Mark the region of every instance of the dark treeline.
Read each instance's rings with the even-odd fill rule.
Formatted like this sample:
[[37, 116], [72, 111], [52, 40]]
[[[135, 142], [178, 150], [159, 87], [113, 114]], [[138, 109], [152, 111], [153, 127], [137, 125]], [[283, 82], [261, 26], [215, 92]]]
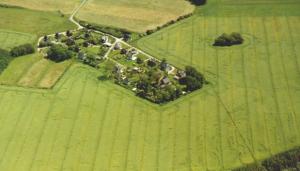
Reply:
[[296, 171], [300, 170], [300, 149], [299, 147], [296, 149], [292, 150], [276, 155], [257, 164], [254, 164], [246, 166], [233, 170], [234, 171], [285, 171], [283, 170], [290, 171]]
[[9, 51], [4, 49], [0, 49], [0, 74], [6, 68], [7, 68], [9, 64], [14, 58], [15, 57], [21, 56], [33, 53], [35, 52], [34, 46], [31, 44], [22, 44], [24, 45], [20, 45], [13, 48]]
[[202, 5], [206, 4], [206, 1], [208, 0], [187, 0], [193, 4], [199, 6], [197, 5]]

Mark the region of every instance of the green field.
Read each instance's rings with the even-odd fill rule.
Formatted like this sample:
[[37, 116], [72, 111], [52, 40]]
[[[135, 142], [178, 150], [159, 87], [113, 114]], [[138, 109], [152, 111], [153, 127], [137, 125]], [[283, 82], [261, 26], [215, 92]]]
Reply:
[[193, 12], [194, 8], [190, 3], [183, 0], [160, 0], [158, 1], [148, 0], [98, 0], [89, 0], [85, 6], [79, 11], [78, 15], [76, 15], [80, 20], [84, 20], [92, 23], [109, 26], [128, 29], [128, 30], [136, 32], [144, 32], [149, 29], [153, 29], [166, 23], [171, 20], [176, 19], [180, 16]]
[[36, 37], [37, 36], [29, 34], [23, 33], [10, 31], [6, 30], [1, 30], [0, 28], [0, 47], [4, 49], [10, 49], [16, 46], [27, 43], [33, 43], [35, 41]]
[[[9, 171], [155, 171], [227, 171], [265, 158], [300, 145], [300, 19], [300, 3], [296, 0], [246, 0], [242, 1], [224, 0], [211, 0], [206, 7], [198, 7], [194, 16], [135, 42], [142, 49], [159, 58], [165, 58], [177, 67], [192, 65], [202, 72], [210, 83], [200, 90], [162, 106], [153, 104], [136, 96], [131, 92], [108, 81], [100, 81], [96, 78], [102, 74], [93, 68], [74, 63], [69, 70], [64, 70], [71, 64], [50, 62], [35, 54], [16, 58], [0, 76], [0, 104], [0, 170]], [[74, 26], [54, 12], [45, 12], [20, 9], [0, 9], [0, 29], [15, 31], [37, 36], [47, 33], [54, 33]], [[244, 45], [222, 48], [212, 47], [213, 39], [225, 32], [230, 33], [234, 31], [242, 33], [245, 39]], [[3, 41], [19, 41], [15, 33], [8, 39]], [[8, 48], [8, 44], [0, 44], [0, 48]]]
[[[203, 72], [211, 83], [211, 94], [214, 101], [208, 105], [204, 105], [203, 113], [199, 108], [199, 115], [204, 115], [213, 120], [208, 120], [205, 127], [206, 143], [206, 168], [213, 170], [217, 168], [230, 168], [254, 160], [259, 160], [268, 156], [300, 145], [299, 133], [300, 103], [300, 58], [299, 54], [300, 44], [300, 36], [299, 32], [300, 20], [299, 10], [300, 5], [299, 1], [287, 1], [271, 0], [262, 2], [257, 5], [252, 1], [234, 1], [225, 0], [221, 1], [214, 1], [202, 10], [198, 9], [197, 14], [191, 18], [138, 41], [137, 45], [151, 54], [168, 60], [172, 63], [181, 66], [192, 65]], [[224, 33], [239, 32], [243, 34], [246, 40], [245, 45], [227, 48], [216, 48], [212, 46], [214, 38]], [[240, 146], [244, 147], [248, 150], [235, 149]], [[242, 155], [248, 153], [248, 158]], [[237, 141], [236, 136], [242, 139]], [[215, 9], [214, 4], [218, 4]], [[225, 118], [230, 118], [227, 122]]]
[[55, 84], [62, 76], [66, 71], [72, 62], [71, 60], [60, 63], [55, 63], [49, 60], [44, 59], [41, 55], [37, 54], [29, 55], [14, 59], [10, 64], [4, 71], [0, 76], [0, 84], [5, 85], [16, 86], [36, 88], [52, 88]]
[[0, 7], [0, 31], [2, 30], [6, 30], [19, 32], [33, 34], [37, 36], [36, 38], [40, 36], [42, 36], [46, 34], [52, 34], [56, 32], [59, 32], [64, 31], [70, 29], [74, 29], [75, 25], [69, 21], [67, 17], [61, 17], [59, 13], [57, 12], [47, 12], [31, 10], [27, 9], [11, 8], [4, 8]]
[[81, 0], [0, 0], [0, 3], [11, 5], [18, 6], [31, 9], [45, 11], [57, 11], [59, 10], [64, 13], [69, 14], [70, 14], [77, 5], [79, 5], [80, 1]]

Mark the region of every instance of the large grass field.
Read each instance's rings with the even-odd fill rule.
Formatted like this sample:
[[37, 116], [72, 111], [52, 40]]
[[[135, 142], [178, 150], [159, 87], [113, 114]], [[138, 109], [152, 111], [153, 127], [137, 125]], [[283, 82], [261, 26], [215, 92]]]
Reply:
[[77, 5], [79, 5], [81, 0], [0, 0], [0, 3], [5, 4], [11, 5], [18, 6], [31, 9], [45, 11], [57, 11], [59, 10], [64, 13], [69, 14], [70, 14]]
[[[267, 0], [256, 3], [252, 1], [235, 1], [223, 0], [221, 1], [213, 1], [206, 7], [197, 9], [197, 14], [191, 18], [138, 41], [138, 46], [155, 56], [169, 60], [173, 64], [181, 66], [192, 65], [202, 71], [212, 86], [210, 90], [214, 102], [210, 101], [208, 106], [205, 102], [202, 110], [196, 110], [200, 116], [210, 118], [205, 122], [204, 131], [206, 145], [202, 149], [206, 155], [203, 159], [206, 163], [204, 168], [211, 169], [230, 168], [254, 160], [259, 160], [268, 156], [300, 145], [299, 133], [300, 103], [300, 36], [299, 32], [300, 26], [299, 1], [293, 1]], [[212, 46], [214, 38], [223, 33], [239, 32], [243, 34], [246, 40], [245, 45], [227, 48], [216, 48]], [[241, 145], [248, 150], [235, 149]], [[242, 153], [249, 153], [248, 159]], [[237, 141], [236, 136], [242, 139]], [[200, 100], [201, 96], [195, 97]]]
[[61, 63], [56, 63], [49, 60], [43, 58], [40, 54], [36, 53], [36, 54], [29, 55], [20, 57], [13, 60], [0, 76], [0, 84], [5, 85], [16, 86], [36, 88], [52, 88], [56, 83], [62, 76], [66, 71], [73, 61], [69, 60]]
[[[7, 171], [153, 171], [226, 171], [273, 155], [300, 145], [300, 33], [300, 15], [298, 9], [300, 5], [297, 0], [287, 0], [289, 4], [282, 0], [246, 1], [220, 0], [211, 0], [206, 7], [197, 8], [195, 16], [136, 42], [138, 46], [157, 57], [166, 59], [178, 67], [192, 65], [202, 72], [210, 83], [200, 90], [163, 106], [155, 105], [136, 96], [131, 92], [112, 83], [98, 80], [99, 72], [89, 67], [75, 64], [69, 69], [52, 89], [27, 88], [49, 85], [57, 73], [57, 68], [65, 68], [41, 58], [37, 54], [16, 58], [0, 77], [0, 82], [6, 81], [5, 85], [0, 85], [0, 170]], [[245, 45], [227, 48], [215, 48], [211, 46], [213, 39], [222, 33], [241, 32], [246, 40]], [[16, 22], [14, 28], [7, 18], [5, 23], [0, 19], [0, 28], [34, 34], [39, 31], [36, 24], [27, 24], [28, 28]], [[50, 19], [48, 32], [56, 30]]]
[[27, 43], [32, 43], [36, 40], [36, 36], [31, 34], [24, 33], [11, 31], [7, 30], [4, 30], [0, 29], [0, 46], [2, 49], [6, 49], [8, 50], [16, 46]]
[[[56, 32], [59, 32], [75, 28], [75, 25], [69, 21], [67, 16], [63, 17], [57, 12], [46, 12], [26, 9], [12, 8], [6, 8], [0, 7], [0, 30], [6, 30], [19, 32], [32, 34], [37, 36], [42, 36], [46, 34], [52, 34]], [[17, 36], [19, 34], [16, 34], [16, 38]], [[12, 39], [8, 41], [13, 41]]]
[[176, 19], [181, 15], [190, 13], [194, 10], [194, 6], [188, 2], [184, 0], [158, 0], [160, 1], [147, 0], [89, 0], [85, 6], [80, 10], [77, 16], [79, 19], [88, 21], [93, 23], [115, 27], [124, 28], [132, 31], [139, 32], [144, 32], [148, 29], [152, 29], [164, 24], [171, 20]]

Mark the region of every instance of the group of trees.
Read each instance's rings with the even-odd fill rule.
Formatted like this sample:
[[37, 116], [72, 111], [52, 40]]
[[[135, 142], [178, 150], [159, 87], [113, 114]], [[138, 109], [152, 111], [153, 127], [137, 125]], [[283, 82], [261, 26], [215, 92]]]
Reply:
[[20, 45], [13, 48], [9, 51], [2, 49], [0, 49], [0, 73], [8, 66], [11, 60], [15, 57], [23, 56], [24, 55], [31, 54], [35, 52], [34, 46], [31, 44], [22, 44], [24, 45]]
[[296, 171], [300, 170], [300, 148], [298, 147], [297, 149], [291, 150], [274, 156], [261, 162], [250, 165], [245, 166], [241, 168], [236, 169], [233, 171], [284, 171], [282, 170], [291, 171]]
[[241, 44], [245, 41], [244, 40], [240, 33], [236, 33], [234, 32], [230, 34], [228, 34], [224, 33], [216, 39], [215, 40], [214, 44], [212, 45], [217, 46], [229, 46]]
[[70, 59], [72, 57], [73, 53], [67, 48], [62, 45], [56, 44], [53, 45], [48, 49], [47, 54], [48, 59], [49, 59], [56, 62], [61, 62], [67, 59]]
[[192, 4], [197, 5], [202, 5], [206, 4], [206, 0], [189, 0]]
[[186, 66], [185, 68], [186, 76], [182, 78], [179, 80], [180, 84], [185, 85], [186, 87], [186, 91], [194, 91], [198, 89], [202, 88], [203, 84], [205, 83], [205, 79], [203, 75], [193, 67], [189, 66]]
[[13, 48], [12, 49], [10, 52], [11, 56], [16, 57], [25, 55], [34, 53], [35, 51], [35, 49], [33, 45], [31, 44], [22, 44], [24, 45], [17, 46]]
[[9, 51], [2, 49], [0, 49], [0, 74], [9, 64], [9, 63], [11, 60], [12, 59], [10, 55]]
[[139, 81], [137, 83], [137, 90], [136, 95], [143, 98], [147, 99], [155, 103], [160, 104], [175, 100], [176, 99], [181, 96], [182, 91], [180, 86], [171, 84], [164, 87], [159, 87], [157, 83], [158, 78], [160, 74], [158, 72], [154, 72], [151, 74], [145, 75], [141, 77]]

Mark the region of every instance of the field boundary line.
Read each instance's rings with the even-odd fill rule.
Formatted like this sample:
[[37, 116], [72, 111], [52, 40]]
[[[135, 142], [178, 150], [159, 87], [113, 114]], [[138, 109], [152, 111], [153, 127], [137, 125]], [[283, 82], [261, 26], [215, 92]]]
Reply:
[[[269, 141], [270, 143], [270, 137], [267, 127], [268, 129], [268, 123], [266, 121], [266, 111], [264, 110], [265, 108], [262, 109], [258, 107], [257, 103], [256, 106], [256, 110], [260, 110], [263, 114], [264, 121], [263, 119], [264, 127], [264, 131], [266, 135], [266, 139], [265, 139], [267, 144], [265, 144], [263, 145], [265, 146], [267, 145], [267, 150], [270, 156], [271, 154], [272, 156], [270, 148], [271, 147]], [[258, 75], [257, 80], [260, 83], [257, 83], [257, 86], [260, 86], [261, 82], [259, 75], [259, 69], [257, 60], [255, 60], [255, 71], [257, 74], [255, 75]], [[259, 87], [258, 89], [257, 93], [257, 97], [259, 97], [261, 101], [264, 101], [262, 91]], [[256, 32], [253, 26], [253, 20], [252, 20], [248, 23], [250, 23], [250, 29], [253, 34], [257, 33]], [[254, 49], [253, 49], [255, 56], [257, 56], [257, 46], [254, 44], [253, 43]]]
[[[220, 105], [218, 105], [218, 100], [216, 97], [217, 112], [218, 126], [219, 138], [220, 142], [219, 146], [220, 150], [220, 162], [222, 170], [224, 170], [224, 159], [223, 148], [222, 125], [223, 125], [221, 120]], [[215, 57], [216, 66], [217, 80], [216, 78], [217, 84], [217, 92], [220, 93], [220, 76], [219, 59], [219, 54], [218, 49], [216, 49], [214, 50], [215, 54], [216, 58]], [[216, 30], [216, 34], [219, 34], [219, 22], [220, 16], [216, 16], [215, 19]]]
[[129, 151], [130, 145], [132, 134], [132, 129], [134, 118], [135, 114], [136, 116], [136, 110], [137, 112], [135, 105], [136, 107], [136, 100], [134, 100], [133, 111], [132, 113], [131, 111], [130, 123], [127, 141], [126, 148], [126, 153], [124, 161], [124, 171], [126, 171], [128, 166], [128, 161]]
[[[85, 90], [86, 92], [87, 86], [87, 76], [86, 74], [84, 81], [84, 86], [83, 86], [81, 91], [80, 94], [80, 99], [77, 105], [76, 106], [76, 111], [75, 118], [72, 119], [72, 124], [70, 132], [68, 136], [67, 145], [67, 147], [69, 147], [71, 142], [70, 142], [73, 135], [74, 128], [79, 117], [79, 110], [81, 105], [83, 101], [83, 97]], [[69, 153], [69, 148], [67, 148], [66, 150], [65, 148], [64, 155], [63, 159], [61, 163], [60, 170], [64, 170], [63, 166], [64, 166], [65, 161], [67, 157], [68, 151]], [[61, 121], [60, 124], [61, 126]]]
[[[0, 167], [2, 166], [5, 154], [6, 154], [9, 146], [12, 140], [15, 135], [17, 127], [17, 126], [19, 123], [21, 118], [24, 114], [26, 110], [29, 107], [27, 106], [32, 99], [31, 98], [32, 94], [28, 93], [29, 94], [26, 94], [27, 99], [23, 106], [20, 108], [23, 109], [19, 113], [15, 122], [14, 125], [13, 129], [9, 136], [7, 143], [5, 146], [3, 153], [2, 155], [1, 153], [0, 162]], [[10, 103], [8, 108], [6, 109], [11, 109], [13, 103]], [[4, 118], [4, 122], [7, 121], [7, 116], [9, 115], [5, 115], [6, 117]], [[3, 123], [2, 120], [1, 123]]]
[[[275, 89], [274, 84], [274, 76], [272, 70], [272, 66], [270, 62], [270, 54], [269, 44], [267, 43], [265, 46], [265, 48], [267, 55], [266, 54], [267, 58], [268, 69], [270, 77], [270, 78], [272, 89], [272, 93], [274, 97], [275, 107], [277, 114], [281, 113], [280, 112], [279, 106], [278, 99]], [[268, 35], [269, 35], [266, 28], [266, 21], [265, 23], [266, 18], [263, 18], [263, 27], [264, 35], [266, 42], [269, 42], [268, 39], [269, 41]], [[280, 133], [283, 139], [285, 148], [287, 148], [286, 143], [286, 138], [283, 129], [279, 127]], [[279, 116], [275, 118], [277, 123], [278, 121], [281, 126], [282, 124], [282, 122], [280, 118], [280, 115], [278, 115]]]
[[[20, 159], [20, 152], [21, 154], [24, 150], [24, 144], [26, 143], [27, 139], [29, 136], [25, 137], [22, 144], [17, 158], [14, 162], [15, 163], [14, 166], [15, 168]], [[33, 121], [35, 117], [33, 115], [30, 121], [30, 126]], [[27, 133], [28, 129], [29, 131], [31, 127], [28, 127], [26, 131]], [[41, 101], [39, 101], [39, 104], [41, 104]], [[15, 170], [14, 168], [13, 170]]]
[[148, 129], [149, 113], [149, 107], [147, 107], [146, 114], [146, 120], [145, 124], [146, 123], [144, 127], [144, 134], [143, 132], [144, 137], [142, 149], [141, 156], [143, 157], [139, 160], [142, 160], [140, 161], [141, 165], [140, 163], [140, 168], [139, 170], [143, 171], [144, 161], [145, 145], [145, 144], [147, 137]]
[[[45, 116], [44, 122], [41, 130], [40, 137], [39, 135], [35, 150], [33, 154], [33, 159], [30, 161], [32, 161], [29, 166], [29, 171], [31, 171], [34, 164], [34, 162], [36, 159], [37, 153], [40, 147], [41, 141], [43, 137], [45, 134], [45, 129], [48, 124], [48, 123], [50, 116], [49, 116], [51, 112], [52, 112], [54, 108], [53, 107], [55, 103], [58, 96], [58, 93], [56, 93], [52, 98], [50, 101], [50, 103], [47, 114]], [[69, 94], [71, 90], [72, 89], [68, 89], [67, 95], [68, 94]]]
[[[287, 75], [285, 63], [283, 59], [284, 58], [283, 53], [283, 51], [281, 43], [278, 44], [280, 51], [280, 59], [281, 65], [283, 69], [283, 72], [286, 86], [287, 90], [287, 93], [284, 91], [286, 95], [287, 94], [288, 98], [289, 102], [288, 105], [292, 110], [292, 117], [294, 116], [293, 121], [295, 121], [294, 119], [296, 118], [295, 116], [296, 114], [294, 105], [294, 101], [292, 100], [290, 87], [289, 80]], [[275, 25], [275, 27], [273, 28], [275, 31], [275, 39], [279, 41], [278, 21], [277, 20], [279, 19], [272, 18]], [[298, 140], [298, 132], [299, 132], [297, 127], [293, 128], [296, 129], [296, 137]]]
[[[250, 133], [251, 142], [249, 142], [249, 144], [251, 147], [252, 151], [254, 151], [253, 140], [253, 136], [252, 127], [250, 123], [251, 122], [251, 117], [249, 105], [249, 93], [247, 81], [247, 76], [245, 68], [246, 65], [245, 60], [244, 48], [241, 48], [240, 51], [242, 59], [242, 63], [243, 67], [244, 68], [242, 73], [243, 77], [244, 89], [245, 96], [246, 110], [247, 120], [250, 121], [250, 122], [247, 122], [247, 126]], [[242, 20], [240, 15], [239, 17], [239, 24], [240, 30], [243, 34]]]
[[[48, 155], [46, 160], [47, 160], [46, 164], [47, 162], [47, 168], [49, 165], [48, 166], [49, 160], [50, 160], [54, 150], [53, 150], [55, 147], [56, 140], [58, 135], [59, 130], [60, 130], [62, 124], [61, 121], [62, 120], [58, 121], [58, 123], [56, 123], [56, 127], [57, 126], [55, 130], [54, 137], [53, 135], [54, 139], [52, 141], [50, 146], [51, 146], [49, 153], [49, 157]], [[64, 97], [66, 99], [70, 98], [69, 97], [69, 95], [69, 94], [71, 91], [73, 87], [69, 88], [69, 89], [68, 93], [66, 93], [68, 96]], [[63, 111], [65, 113], [67, 109], [66, 110], [66, 106], [64, 106], [61, 111]], [[84, 89], [84, 86], [81, 88]], [[81, 100], [80, 98], [79, 102]]]
[[108, 106], [110, 102], [111, 94], [107, 91], [105, 91], [106, 96], [104, 97], [106, 97], [105, 104], [105, 108], [103, 109], [103, 113], [104, 113], [101, 118], [101, 123], [98, 131], [99, 131], [97, 135], [96, 134], [97, 138], [96, 143], [96, 147], [93, 154], [93, 160], [91, 166], [91, 171], [94, 171], [95, 169], [95, 165], [97, 157], [97, 155], [99, 148], [101, 140], [102, 140], [103, 126], [105, 122], [108, 111], [107, 110], [107, 106]]
[[34, 81], [33, 86], [33, 87], [37, 87], [38, 85], [42, 80], [48, 72], [52, 65], [54, 65], [54, 64], [50, 62], [51, 63], [48, 63], [45, 69], [43, 69], [45, 70], [41, 72], [37, 79], [37, 80]]
[[114, 136], [113, 136], [110, 149], [108, 164], [108, 171], [111, 170], [111, 166], [113, 155], [113, 151], [115, 147], [116, 137], [116, 133], [117, 133], [120, 120], [120, 115], [122, 106], [124, 106], [123, 97], [124, 99], [123, 94], [120, 99], [120, 104], [118, 105], [118, 109], [116, 115], [116, 120], [114, 124], [113, 129], [112, 131]]
[[[79, 168], [79, 166], [81, 163], [82, 157], [83, 157], [82, 153], [85, 146], [86, 148], [88, 134], [87, 131], [87, 129], [85, 129], [85, 135], [83, 139], [84, 139], [84, 142], [82, 146], [81, 145], [80, 153], [80, 157], [78, 157], [77, 166], [76, 168]], [[93, 96], [92, 100], [93, 99], [91, 103], [92, 104], [91, 106], [97, 105], [96, 104], [96, 98], [99, 94], [99, 84], [97, 84], [96, 89], [94, 94], [93, 92]], [[92, 111], [91, 107], [89, 107], [89, 112], [88, 123], [90, 126], [92, 115], [93, 114], [91, 114], [93, 110]]]

